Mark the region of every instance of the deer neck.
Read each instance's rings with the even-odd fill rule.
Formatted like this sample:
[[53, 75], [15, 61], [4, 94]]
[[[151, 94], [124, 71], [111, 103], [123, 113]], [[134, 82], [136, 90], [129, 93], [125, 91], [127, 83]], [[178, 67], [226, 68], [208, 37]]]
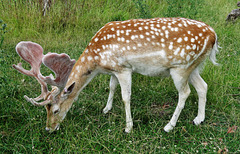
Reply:
[[72, 93], [69, 97], [72, 97], [76, 100], [79, 94], [88, 84], [98, 73], [96, 65], [96, 62], [93, 60], [88, 60], [85, 58], [89, 57], [88, 53], [86, 53], [87, 48], [80, 57], [74, 66], [70, 75], [68, 81], [66, 85], [66, 87], [69, 87], [71, 84], [75, 82], [75, 87]]

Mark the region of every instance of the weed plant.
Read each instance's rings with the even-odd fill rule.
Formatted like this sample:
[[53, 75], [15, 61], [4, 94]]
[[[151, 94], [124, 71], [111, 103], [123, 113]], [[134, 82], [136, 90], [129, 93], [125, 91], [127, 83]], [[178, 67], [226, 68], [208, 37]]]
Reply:
[[[240, 153], [240, 99], [239, 94], [240, 84], [240, 34], [240, 21], [233, 24], [226, 24], [225, 19], [229, 12], [236, 8], [235, 0], [220, 0], [216, 1], [206, 0], [181, 0], [177, 1], [169, 0], [153, 0], [149, 1], [135, 0], [88, 0], [80, 0], [72, 1], [68, 0], [54, 1], [44, 17], [42, 14], [42, 7], [38, 0], [27, 1], [23, 0], [2, 0], [0, 4], [0, 17], [7, 25], [8, 31], [4, 34], [0, 63], [0, 149], [1, 153], [122, 153], [215, 153], [219, 152]], [[102, 111], [107, 101], [109, 90], [109, 83], [110, 77], [106, 75], [99, 75], [81, 92], [79, 98], [70, 110], [61, 126], [60, 130], [51, 134], [45, 132], [46, 113], [44, 107], [35, 107], [22, 98], [25, 94], [33, 98], [40, 94], [40, 86], [35, 79], [21, 74], [12, 68], [12, 64], [23, 63], [23, 67], [30, 68], [28, 64], [21, 60], [15, 51], [15, 47], [18, 42], [27, 40], [36, 42], [43, 46], [45, 55], [48, 52], [66, 53], [76, 60], [97, 31], [108, 22], [116, 20], [124, 20], [136, 18], [147, 18], [151, 17], [185, 17], [202, 21], [212, 26], [216, 31], [221, 48], [217, 58], [221, 66], [214, 66], [207, 60], [201, 75], [208, 84], [208, 90], [205, 122], [199, 126], [191, 125], [197, 113], [197, 93], [191, 86], [192, 91], [181, 114], [176, 127], [169, 133], [164, 133], [163, 128], [171, 117], [176, 106], [178, 95], [171, 78], [148, 77], [137, 74], [133, 74], [133, 81], [131, 105], [134, 125], [133, 132], [124, 135], [125, 119], [124, 107], [121, 98], [119, 86], [114, 97], [113, 108], [106, 116]], [[42, 66], [41, 71], [45, 76], [51, 72]]]

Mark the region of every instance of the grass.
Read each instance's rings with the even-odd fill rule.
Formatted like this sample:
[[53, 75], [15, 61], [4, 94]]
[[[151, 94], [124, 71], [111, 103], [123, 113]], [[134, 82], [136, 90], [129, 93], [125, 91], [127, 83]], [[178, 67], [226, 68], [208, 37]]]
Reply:
[[[22, 0], [12, 1], [1, 1], [0, 8], [0, 17], [7, 26], [3, 44], [0, 50], [0, 114], [0, 152], [5, 153], [66, 153], [70, 152], [87, 153], [203, 153], [215, 153], [219, 152], [240, 153], [240, 111], [240, 99], [239, 95], [240, 81], [240, 53], [239, 42], [240, 22], [225, 24], [225, 18], [231, 10], [236, 9], [236, 2], [232, 0], [227, 1], [223, 0], [216, 1], [206, 0], [199, 2], [192, 0], [180, 1], [168, 0], [156, 1], [158, 0], [146, 1], [136, 0], [132, 1], [122, 0], [113, 1], [109, 0], [105, 1], [96, 0], [86, 1], [56, 1], [45, 17], [42, 16], [38, 1], [26, 1]], [[26, 102], [23, 97], [24, 93], [35, 98], [40, 92], [40, 85], [32, 78], [21, 74], [12, 69], [12, 64], [16, 64], [21, 61], [14, 49], [17, 43], [23, 40], [31, 40], [42, 45], [46, 53], [48, 52], [67, 53], [73, 58], [77, 59], [95, 33], [105, 24], [110, 21], [144, 17], [161, 17], [180, 16], [203, 21], [212, 26], [217, 33], [221, 49], [217, 57], [221, 66], [215, 67], [208, 60], [201, 75], [208, 84], [208, 100], [206, 110], [206, 121], [198, 127], [191, 124], [197, 113], [197, 94], [191, 86], [192, 91], [181, 114], [176, 127], [169, 133], [164, 133], [163, 128], [171, 117], [176, 106], [177, 98], [177, 92], [170, 78], [163, 79], [143, 76], [134, 73], [131, 106], [134, 123], [134, 131], [129, 134], [124, 134], [125, 120], [124, 106], [121, 99], [119, 86], [114, 98], [113, 108], [109, 114], [103, 114], [102, 110], [106, 103], [109, 90], [108, 86], [110, 77], [106, 75], [101, 75], [94, 79], [81, 93], [77, 102], [75, 102], [61, 126], [60, 130], [49, 135], [45, 130], [46, 113], [44, 108], [37, 108]], [[51, 72], [42, 66], [41, 72], [46, 75]], [[235, 132], [227, 133], [232, 126], [238, 126]], [[22, 66], [30, 68], [24, 61]]]

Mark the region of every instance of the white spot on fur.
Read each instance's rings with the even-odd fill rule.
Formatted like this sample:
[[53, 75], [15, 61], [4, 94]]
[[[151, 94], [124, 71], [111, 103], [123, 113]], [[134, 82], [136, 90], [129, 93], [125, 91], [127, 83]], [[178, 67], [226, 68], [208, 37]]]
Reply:
[[120, 36], [120, 30], [117, 30], [116, 32], [117, 36]]
[[192, 48], [193, 48], [194, 51], [196, 48], [196, 44], [194, 44]]
[[87, 57], [88, 61], [92, 61], [90, 60], [94, 59], [90, 56]]
[[191, 38], [191, 41], [192, 43], [196, 41], [195, 40], [194, 38]]
[[187, 50], [190, 50], [191, 48], [188, 44], [186, 47]]
[[103, 50], [106, 48], [105, 45], [102, 45]]
[[177, 42], [180, 43], [182, 42], [182, 38], [180, 38], [182, 37], [178, 38]]
[[81, 62], [84, 62], [85, 61], [85, 57], [82, 57], [81, 60]]
[[165, 32], [165, 37], [168, 38], [169, 37], [168, 33], [169, 35], [169, 31], [167, 29]]
[[183, 57], [184, 57], [185, 53], [185, 49], [183, 48], [181, 51], [180, 56]]
[[144, 37], [144, 35], [141, 34], [140, 37], [142, 40]]
[[175, 55], [177, 55], [180, 50], [179, 46], [175, 51], [174, 54]]
[[99, 56], [95, 56], [94, 59], [97, 60], [99, 59]]
[[112, 50], [115, 50], [119, 48], [120, 47], [116, 44], [114, 44], [112, 48], [114, 49]]
[[135, 38], [134, 34], [133, 36], [132, 34], [131, 39], [134, 40]]

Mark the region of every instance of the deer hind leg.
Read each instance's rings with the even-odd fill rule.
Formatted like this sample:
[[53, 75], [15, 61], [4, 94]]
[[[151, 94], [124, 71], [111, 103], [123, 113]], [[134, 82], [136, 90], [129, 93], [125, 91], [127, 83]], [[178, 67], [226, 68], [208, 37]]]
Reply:
[[120, 73], [117, 73], [115, 74], [119, 82], [121, 89], [122, 98], [125, 106], [126, 120], [126, 125], [125, 132], [128, 133], [132, 130], [133, 124], [131, 113], [130, 105], [131, 91], [132, 74], [132, 72], [128, 70], [126, 70]]
[[173, 115], [170, 121], [164, 128], [165, 131], [168, 132], [172, 130], [176, 125], [177, 121], [182, 110], [184, 108], [185, 102], [188, 97], [190, 93], [190, 89], [188, 83], [188, 75], [184, 74], [184, 71], [186, 70], [175, 69], [171, 69], [170, 72], [172, 78], [177, 89], [179, 94], [178, 103]]
[[206, 100], [207, 90], [207, 86], [206, 82], [202, 79], [199, 73], [198, 69], [197, 69], [193, 71], [190, 76], [189, 81], [194, 87], [196, 90], [198, 94], [199, 99], [198, 104], [198, 114], [197, 116], [193, 121], [195, 125], [199, 125], [200, 123], [204, 121], [205, 117], [205, 112]]
[[113, 97], [117, 86], [118, 84], [118, 79], [113, 75], [112, 74], [110, 81], [110, 91], [108, 99], [107, 104], [103, 110], [103, 111], [105, 114], [109, 112], [112, 108]]

